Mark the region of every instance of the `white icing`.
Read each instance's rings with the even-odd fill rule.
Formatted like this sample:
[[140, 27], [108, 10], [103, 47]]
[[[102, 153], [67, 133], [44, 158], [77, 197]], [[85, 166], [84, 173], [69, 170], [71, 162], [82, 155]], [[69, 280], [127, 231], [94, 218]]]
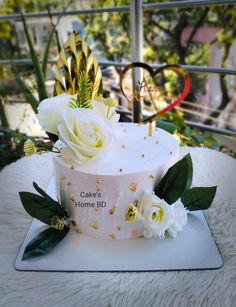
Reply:
[[[143, 226], [142, 221], [131, 222], [127, 222], [125, 218], [125, 212], [129, 203], [134, 203], [141, 198], [144, 190], [151, 194], [155, 182], [163, 176], [167, 170], [176, 160], [178, 156], [179, 148], [177, 140], [170, 134], [160, 129], [157, 131], [153, 128], [153, 136], [149, 138], [147, 125], [139, 125], [129, 123], [115, 124], [115, 128], [116, 141], [107, 156], [93, 163], [80, 166], [72, 165], [65, 162], [59, 155], [55, 156], [54, 165], [56, 181], [61, 183], [57, 185], [57, 192], [63, 204], [67, 207], [70, 217], [75, 221], [82, 233], [95, 237], [105, 239], [125, 239], [135, 237], [141, 235]], [[98, 201], [104, 201], [106, 205], [95, 210], [96, 207], [83, 207], [75, 205], [83, 202], [94, 203]], [[99, 188], [100, 197], [91, 197], [85, 198], [81, 196], [81, 191], [86, 192], [95, 192]], [[115, 205], [115, 210], [112, 214], [110, 213]], [[72, 194], [74, 202], [70, 199]]]
[[[114, 128], [115, 138], [113, 146], [106, 155], [95, 162], [93, 162], [78, 166], [74, 165], [75, 169], [88, 174], [109, 175], [119, 175], [140, 172], [153, 169], [153, 166], [157, 167], [167, 163], [170, 159], [170, 155], [175, 155], [179, 148], [178, 142], [172, 135], [161, 129], [153, 129], [153, 135], [148, 137], [148, 129], [147, 125], [141, 125], [129, 123], [117, 123]], [[62, 157], [58, 157], [59, 162], [69, 167], [72, 165], [65, 161], [62, 158]], [[156, 142], [158, 139], [158, 145]]]

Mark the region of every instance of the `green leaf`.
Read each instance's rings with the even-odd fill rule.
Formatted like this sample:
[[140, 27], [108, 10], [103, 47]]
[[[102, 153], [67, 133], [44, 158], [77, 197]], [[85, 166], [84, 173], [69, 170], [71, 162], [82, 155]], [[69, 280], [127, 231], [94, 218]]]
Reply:
[[37, 100], [31, 92], [29, 88], [21, 78], [17, 67], [13, 60], [11, 62], [12, 70], [15, 75], [17, 81], [20, 88], [20, 89], [24, 95], [27, 102], [30, 103], [34, 111], [36, 112], [38, 106], [38, 102]]
[[41, 221], [46, 224], [51, 225], [51, 222], [52, 216], [57, 215], [60, 217], [68, 216], [68, 215], [65, 210], [61, 207], [59, 203], [54, 200], [44, 192], [34, 183], [35, 188], [42, 196], [35, 194], [27, 192], [21, 192], [19, 193], [21, 201], [26, 211], [33, 217]]
[[27, 192], [20, 192], [19, 195], [24, 208], [27, 212], [29, 214], [34, 218], [35, 218], [41, 221], [46, 224], [51, 225], [51, 219], [54, 214], [55, 216], [55, 212], [48, 208], [48, 204], [46, 200], [42, 197], [36, 194], [31, 193]]
[[44, 197], [47, 202], [49, 210], [50, 209], [61, 216], [68, 216], [67, 212], [63, 209], [59, 203], [52, 198], [37, 185], [37, 183], [33, 182], [33, 185], [36, 191]]
[[157, 120], [156, 121], [156, 125], [157, 127], [162, 129], [170, 133], [175, 133], [173, 132], [179, 129], [179, 125], [178, 127], [177, 125], [167, 121], [165, 120], [159, 119]]
[[181, 197], [185, 190], [189, 189], [192, 183], [192, 176], [193, 172], [192, 161], [190, 154], [187, 155], [170, 168], [165, 175], [158, 184], [154, 187], [155, 194], [162, 199], [163, 199], [169, 204], [173, 203]]
[[211, 187], [196, 187], [189, 189], [185, 191], [181, 198], [182, 202], [184, 205], [189, 211], [202, 210], [208, 209], [211, 205], [214, 199], [217, 189], [216, 185]]
[[23, 14], [21, 14], [21, 18], [23, 23], [24, 32], [26, 37], [29, 48], [32, 61], [35, 71], [36, 74], [37, 86], [39, 96], [39, 100], [41, 101], [46, 98], [48, 97], [46, 88], [45, 81], [43, 74], [43, 72], [36, 54], [33, 43], [29, 34], [29, 33], [25, 19]]
[[84, 73], [85, 72], [80, 72], [78, 80], [78, 85], [77, 98], [72, 98], [69, 103], [68, 106], [72, 108], [92, 108], [91, 101], [90, 103], [91, 95], [91, 84], [89, 76]]
[[40, 256], [44, 255], [51, 251], [62, 239], [66, 236], [70, 229], [68, 226], [64, 226], [63, 230], [57, 230], [51, 227], [41, 232], [33, 239], [29, 242], [24, 251], [23, 255], [22, 260], [25, 260], [33, 257]]

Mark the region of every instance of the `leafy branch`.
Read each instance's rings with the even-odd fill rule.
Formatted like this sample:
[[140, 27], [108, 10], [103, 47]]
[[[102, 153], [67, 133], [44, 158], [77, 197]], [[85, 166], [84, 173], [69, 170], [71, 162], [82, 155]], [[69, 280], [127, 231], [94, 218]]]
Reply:
[[58, 202], [53, 199], [46, 193], [34, 182], [33, 185], [35, 189], [40, 195], [27, 192], [21, 192], [19, 193], [21, 201], [27, 213], [51, 227], [38, 234], [34, 239], [29, 242], [24, 251], [23, 260], [33, 257], [46, 254], [56, 246], [66, 235], [69, 231], [68, 213], [64, 209]]
[[183, 204], [189, 211], [202, 210], [208, 209], [213, 201], [216, 193], [217, 188], [216, 186], [210, 187], [191, 187], [192, 183], [193, 170], [192, 161], [190, 154], [187, 155], [171, 167], [164, 176], [159, 183], [156, 183], [154, 190], [157, 196], [164, 199], [167, 203], [171, 205], [180, 198]]
[[78, 82], [77, 98], [72, 98], [69, 104], [70, 107], [73, 108], [92, 108], [91, 101], [90, 103], [91, 97], [91, 93], [92, 95], [91, 88], [91, 84], [89, 76], [82, 72], [79, 73]]

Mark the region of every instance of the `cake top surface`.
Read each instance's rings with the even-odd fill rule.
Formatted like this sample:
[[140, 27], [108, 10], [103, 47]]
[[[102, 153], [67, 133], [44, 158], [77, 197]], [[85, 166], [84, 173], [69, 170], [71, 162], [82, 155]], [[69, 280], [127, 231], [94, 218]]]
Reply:
[[146, 123], [142, 125], [131, 123], [117, 123], [114, 127], [114, 140], [112, 146], [105, 155], [94, 161], [83, 165], [75, 165], [66, 161], [58, 154], [56, 158], [60, 163], [71, 168], [75, 171], [77, 170], [85, 173], [97, 175], [121, 175], [141, 172], [154, 169], [166, 163], [167, 163], [177, 155], [179, 151], [179, 145], [177, 140], [169, 133], [161, 129], [154, 128], [153, 131], [152, 136], [148, 136], [148, 128]]

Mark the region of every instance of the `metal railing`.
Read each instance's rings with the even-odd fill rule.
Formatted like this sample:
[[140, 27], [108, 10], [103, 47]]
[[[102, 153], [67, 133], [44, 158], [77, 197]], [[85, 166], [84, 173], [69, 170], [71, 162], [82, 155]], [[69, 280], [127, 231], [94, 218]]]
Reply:
[[[113, 7], [94, 8], [78, 10], [68, 10], [64, 12], [64, 15], [98, 14], [106, 12], [110, 13], [117, 12], [130, 12], [131, 28], [131, 47], [132, 61], [143, 61], [142, 48], [143, 50], [143, 12], [151, 10], [163, 10], [179, 8], [189, 8], [214, 5], [228, 5], [232, 4], [236, 5], [236, 0], [189, 0], [158, 3], [145, 3], [141, 0], [131, 0], [129, 5]], [[187, 65], [181, 65], [187, 70], [191, 72], [196, 72], [211, 73], [229, 75], [236, 75], [236, 69], [227, 69], [215, 67], [211, 67]], [[110, 66], [115, 66], [124, 67], [129, 63], [123, 63], [111, 61], [99, 61], [99, 65]], [[36, 13], [26, 13], [25, 17], [39, 18], [48, 16], [48, 12], [40, 12]], [[20, 19], [20, 14], [9, 14], [11, 15], [0, 16], [0, 21], [7, 20], [16, 20]], [[18, 59], [13, 61], [17, 64], [31, 64], [31, 60], [27, 59]], [[205, 125], [197, 124], [198, 127], [204, 127], [204, 129], [216, 132], [217, 128], [210, 127]], [[12, 60], [6, 59], [8, 60], [0, 60], [0, 65], [10, 64]], [[53, 16], [57, 16], [61, 15], [62, 11], [55, 11], [50, 13]], [[138, 108], [138, 112], [142, 112], [142, 106], [135, 103], [135, 108]], [[162, 65], [157, 64], [150, 64], [151, 67], [155, 69]], [[48, 64], [54, 64], [55, 60], [49, 60]], [[218, 129], [220, 133], [222, 133], [222, 129]], [[137, 121], [137, 118], [133, 119]]]

